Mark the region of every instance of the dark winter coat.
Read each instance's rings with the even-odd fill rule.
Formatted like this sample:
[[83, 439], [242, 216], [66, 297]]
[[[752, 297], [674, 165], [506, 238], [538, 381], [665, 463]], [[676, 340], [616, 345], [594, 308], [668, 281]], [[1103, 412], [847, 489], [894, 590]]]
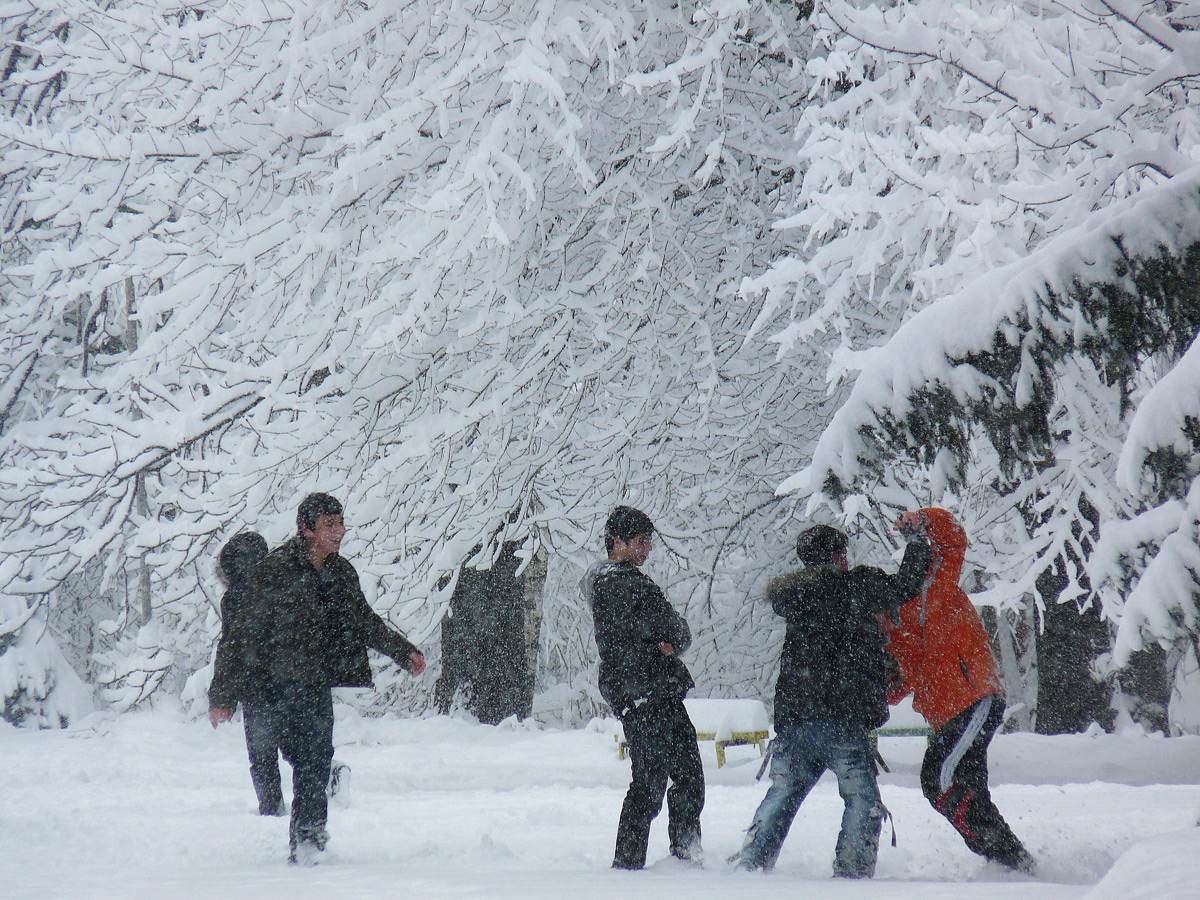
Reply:
[[929, 547], [920, 541], [908, 545], [898, 575], [892, 576], [875, 567], [862, 566], [846, 571], [832, 565], [814, 566], [776, 578], [769, 584], [766, 595], [775, 612], [786, 620], [786, 632], [776, 689], [774, 714], [776, 730], [802, 722], [828, 718], [849, 720], [869, 729], [877, 727], [887, 720], [887, 688], [898, 667], [884, 649], [885, 639], [877, 615], [899, 609], [920, 588], [931, 557]]
[[219, 658], [209, 693], [211, 707], [232, 709], [245, 693], [266, 684], [295, 683], [313, 686], [367, 687], [373, 685], [367, 647], [390, 656], [406, 669], [410, 664], [408, 657], [417, 648], [373, 611], [363, 595], [355, 568], [339, 554], [329, 555], [319, 571], [305, 557], [302, 541], [298, 536], [270, 553], [256, 568], [238, 614], [230, 625], [229, 637]]
[[[670, 604], [657, 584], [630, 562], [600, 561], [590, 568], [581, 585], [584, 598], [592, 610], [595, 626], [595, 637], [600, 656], [599, 689], [606, 702], [619, 715], [640, 700], [683, 697], [694, 684], [688, 669], [678, 656], [691, 645], [691, 633], [686, 621]], [[675, 655], [665, 656], [657, 646], [661, 641], [673, 644]]]
[[257, 565], [267, 555], [268, 545], [261, 535], [251, 532], [244, 532], [236, 535], [227, 542], [221, 550], [218, 557], [219, 572], [226, 585], [226, 590], [221, 600], [220, 611], [222, 625], [214, 665], [214, 683], [227, 683], [232, 674], [227, 671], [233, 658], [230, 650], [232, 625], [239, 615], [252, 574]]

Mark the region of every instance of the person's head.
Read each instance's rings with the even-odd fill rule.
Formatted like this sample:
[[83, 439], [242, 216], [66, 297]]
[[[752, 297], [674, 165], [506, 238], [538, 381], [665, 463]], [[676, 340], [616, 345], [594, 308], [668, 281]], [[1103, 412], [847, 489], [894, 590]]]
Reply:
[[343, 521], [343, 511], [341, 503], [330, 495], [322, 493], [313, 493], [305, 497], [298, 508], [297, 517], [298, 530], [305, 543], [306, 550], [323, 558], [330, 553], [337, 553], [346, 530]]
[[796, 552], [802, 563], [807, 567], [823, 565], [834, 565], [845, 570], [848, 565], [847, 558], [848, 538], [843, 532], [829, 525], [819, 524], [810, 527], [801, 532], [797, 539]]
[[239, 585], [247, 579], [257, 564], [268, 552], [267, 542], [261, 535], [252, 531], [245, 531], [237, 534], [224, 545], [218, 555], [218, 575], [225, 584], [232, 587]]
[[646, 560], [652, 547], [653, 523], [644, 512], [628, 506], [618, 506], [612, 512], [605, 523], [605, 547], [610, 559], [616, 561], [629, 561], [640, 567]]

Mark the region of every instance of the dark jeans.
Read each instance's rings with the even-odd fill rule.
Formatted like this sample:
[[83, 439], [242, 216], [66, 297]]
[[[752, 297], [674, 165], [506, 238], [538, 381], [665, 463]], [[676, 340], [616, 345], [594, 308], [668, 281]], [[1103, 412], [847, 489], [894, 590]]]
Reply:
[[704, 804], [705, 784], [695, 731], [681, 699], [647, 701], [626, 712], [621, 718], [632, 761], [632, 780], [624, 801], [617, 833], [614, 868], [641, 869], [645, 864], [651, 822], [660, 812], [665, 792], [668, 809], [668, 831], [671, 854], [682, 859], [698, 859], [701, 841], [700, 814]]
[[253, 785], [258, 799], [260, 815], [279, 815], [283, 802], [278, 758], [281, 744], [278, 728], [270, 709], [256, 693], [243, 698], [243, 713], [245, 736]]
[[866, 729], [859, 723], [836, 719], [819, 719], [784, 727], [773, 741], [770, 773], [772, 784], [755, 814], [744, 846], [739, 854], [741, 867], [751, 869], [770, 869], [774, 867], [783, 843], [801, 803], [827, 768], [834, 771], [845, 807], [835, 853], [834, 875], [841, 877], [871, 877], [874, 873], [884, 811], [876, 782], [876, 773]]
[[293, 770], [293, 797], [290, 832], [293, 847], [297, 841], [313, 838], [324, 829], [327, 819], [327, 788], [333, 754], [333, 714], [331, 688], [287, 683], [267, 685], [259, 691], [257, 698], [273, 724], [284, 759], [290, 763]]
[[982, 699], [949, 721], [930, 738], [921, 771], [921, 784], [923, 792], [935, 809], [949, 820], [973, 852], [1013, 869], [1029, 869], [1033, 860], [1000, 814], [991, 799], [988, 784], [987, 749], [1003, 718], [1005, 703], [1003, 695], [995, 694]]

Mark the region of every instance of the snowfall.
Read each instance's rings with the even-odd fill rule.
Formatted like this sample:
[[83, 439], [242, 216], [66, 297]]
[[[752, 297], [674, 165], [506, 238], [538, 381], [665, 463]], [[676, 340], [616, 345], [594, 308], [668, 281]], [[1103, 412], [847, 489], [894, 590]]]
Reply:
[[617, 755], [617, 722], [601, 718], [573, 731], [513, 720], [491, 727], [463, 717], [368, 717], [341, 700], [336, 706], [335, 759], [351, 767], [348, 787], [330, 804], [330, 846], [320, 866], [299, 869], [286, 863], [287, 821], [257, 816], [239, 719], [218, 729], [176, 710], [91, 715], [69, 729], [37, 731], [0, 723], [0, 890], [2, 898], [106, 898], [302, 900], [306, 898], [546, 898], [748, 900], [785, 895], [855, 900], [860, 898], [1108, 900], [1200, 897], [1200, 736], [1166, 737], [1133, 729], [1049, 737], [1023, 733], [998, 735], [990, 753], [994, 798], [1041, 864], [1036, 877], [1014, 875], [974, 857], [920, 795], [917, 778], [924, 737], [884, 737], [879, 747], [892, 772], [881, 774], [881, 789], [895, 826], [884, 825], [877, 875], [869, 883], [832, 880], [831, 862], [842, 806], [828, 773], [804, 802], [773, 874], [734, 872], [726, 865], [765, 790], [756, 747], [731, 747], [721, 768], [711, 742], [701, 742], [708, 787], [703, 822], [706, 861], [702, 870], [683, 866], [667, 856], [665, 810], [653, 827], [647, 870], [629, 873], [609, 869], [617, 819], [631, 764]]

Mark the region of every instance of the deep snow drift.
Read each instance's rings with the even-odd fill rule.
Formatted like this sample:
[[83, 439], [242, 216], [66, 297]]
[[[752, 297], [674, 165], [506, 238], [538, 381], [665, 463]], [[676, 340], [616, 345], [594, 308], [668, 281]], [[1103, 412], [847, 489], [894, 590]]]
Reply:
[[828, 775], [803, 805], [774, 874], [731, 873], [725, 866], [764, 791], [754, 748], [729, 748], [729, 765], [717, 769], [713, 744], [702, 744], [709, 790], [703, 821], [708, 864], [703, 871], [680, 868], [666, 857], [665, 819], [655, 821], [647, 871], [629, 874], [608, 869], [617, 818], [630, 766], [617, 758], [613, 722], [597, 720], [584, 730], [562, 731], [515, 723], [492, 727], [444, 717], [367, 719], [338, 704], [337, 758], [353, 767], [346, 803], [331, 808], [328, 860], [313, 870], [286, 866], [286, 821], [257, 817], [239, 721], [218, 730], [169, 712], [93, 717], [70, 731], [27, 731], [0, 724], [0, 896], [14, 898], [269, 898], [551, 898], [739, 900], [786, 895], [853, 899], [864, 898], [1025, 898], [1109, 900], [1194, 898], [1200, 878], [1200, 737], [1165, 738], [1141, 735], [999, 736], [992, 748], [993, 787], [997, 803], [1042, 865], [1037, 879], [1013, 876], [975, 858], [921, 797], [916, 780], [923, 738], [884, 738], [881, 748], [893, 770], [881, 778], [884, 800], [895, 817], [898, 846], [885, 824], [877, 877], [873, 882], [833, 882], [830, 862], [842, 804]]

